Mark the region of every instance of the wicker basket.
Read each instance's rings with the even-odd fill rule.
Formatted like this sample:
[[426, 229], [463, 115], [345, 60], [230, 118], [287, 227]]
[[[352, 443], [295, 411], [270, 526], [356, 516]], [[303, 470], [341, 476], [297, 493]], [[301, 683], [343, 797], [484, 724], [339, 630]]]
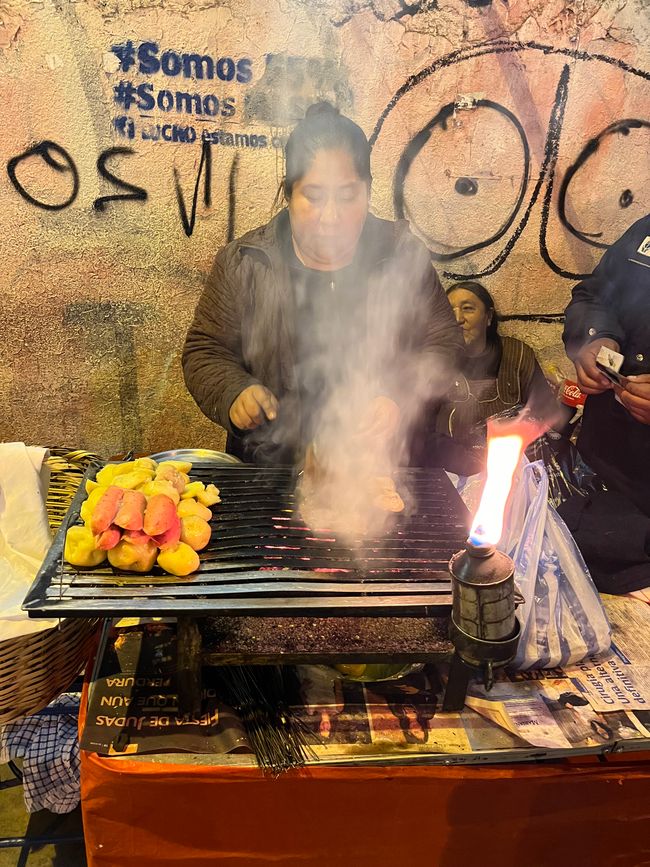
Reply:
[[[0, 725], [41, 710], [68, 687], [85, 665], [91, 652], [99, 621], [95, 619], [70, 618], [61, 620], [57, 627], [0, 642]], [[54, 532], [61, 524], [87, 467], [97, 457], [86, 452], [51, 448], [48, 463], [51, 475], [46, 504], [50, 526]]]

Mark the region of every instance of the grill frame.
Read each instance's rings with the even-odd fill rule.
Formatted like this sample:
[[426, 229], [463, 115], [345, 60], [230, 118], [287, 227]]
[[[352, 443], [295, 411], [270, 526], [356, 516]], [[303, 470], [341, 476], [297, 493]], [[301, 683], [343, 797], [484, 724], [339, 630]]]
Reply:
[[[347, 617], [378, 616], [437, 616], [450, 612], [452, 583], [447, 568], [449, 558], [466, 540], [470, 515], [443, 470], [403, 470], [396, 478], [397, 488], [404, 494], [410, 515], [399, 516], [395, 530], [376, 540], [365, 540], [362, 548], [373, 553], [364, 562], [384, 569], [363, 568], [345, 572], [320, 572], [313, 569], [349, 568], [351, 549], [337, 541], [331, 532], [327, 536], [301, 527], [293, 508], [294, 472], [289, 468], [270, 468], [195, 462], [190, 478], [214, 483], [221, 489], [223, 502], [213, 507], [213, 540], [201, 556], [201, 571], [182, 579], [157, 571], [144, 575], [116, 571], [106, 563], [92, 569], [77, 569], [61, 562], [66, 528], [79, 521], [79, 510], [87, 494], [82, 484], [22, 606], [33, 617], [49, 617], [206, 615]], [[394, 571], [401, 555], [413, 551], [427, 556], [409, 559], [415, 569]], [[294, 568], [309, 541], [312, 569]], [[279, 568], [252, 568], [255, 564], [271, 562], [269, 551], [279, 550]], [[435, 541], [429, 521], [441, 517], [446, 529]], [[265, 541], [303, 542], [298, 546], [263, 547]], [[233, 559], [228, 552], [245, 550], [249, 559]], [[90, 467], [84, 479], [93, 479], [100, 467]], [[260, 523], [273, 534], [264, 537], [259, 533]], [[382, 559], [381, 552], [392, 552]]]

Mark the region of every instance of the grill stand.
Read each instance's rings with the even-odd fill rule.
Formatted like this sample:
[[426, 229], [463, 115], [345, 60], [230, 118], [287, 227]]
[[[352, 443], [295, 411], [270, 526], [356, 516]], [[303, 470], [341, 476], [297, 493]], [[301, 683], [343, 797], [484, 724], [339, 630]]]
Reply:
[[178, 701], [181, 714], [195, 716], [200, 715], [201, 701], [201, 636], [196, 618], [191, 616], [178, 616], [177, 621]]
[[[211, 665], [250, 665], [329, 664], [367, 662], [413, 663], [450, 663], [448, 681], [443, 701], [443, 710], [461, 710], [470, 678], [478, 674], [476, 668], [465, 664], [449, 637], [450, 621], [448, 616], [425, 618], [409, 617], [327, 618], [205, 617], [181, 616], [177, 624], [179, 712], [184, 715], [196, 715], [201, 709], [201, 667]], [[332, 649], [330, 631], [336, 633], [336, 650]], [[387, 649], [380, 651], [366, 649], [377, 645]], [[301, 646], [301, 637], [310, 650]]]

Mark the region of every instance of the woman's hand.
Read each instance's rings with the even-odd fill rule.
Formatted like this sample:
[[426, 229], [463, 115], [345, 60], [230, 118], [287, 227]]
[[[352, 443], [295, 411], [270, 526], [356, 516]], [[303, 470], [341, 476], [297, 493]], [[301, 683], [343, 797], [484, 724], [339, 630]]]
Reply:
[[596, 358], [602, 345], [619, 352], [619, 345], [611, 338], [601, 338], [583, 346], [575, 361], [578, 383], [582, 392], [588, 395], [601, 393], [613, 387], [610, 381], [601, 373], [596, 365]]
[[277, 417], [278, 407], [278, 401], [271, 391], [261, 385], [252, 385], [242, 391], [230, 407], [229, 414], [231, 423], [240, 430], [251, 430], [257, 428], [267, 420], [272, 421]]
[[650, 425], [650, 374], [644, 374], [640, 375], [628, 377], [626, 387], [622, 388], [618, 386], [613, 386], [621, 402], [634, 418], [642, 424]]
[[390, 398], [383, 396], [378, 396], [369, 402], [361, 414], [358, 424], [354, 432], [355, 438], [372, 439], [388, 439], [393, 436], [397, 429], [400, 419], [400, 410], [396, 403]]

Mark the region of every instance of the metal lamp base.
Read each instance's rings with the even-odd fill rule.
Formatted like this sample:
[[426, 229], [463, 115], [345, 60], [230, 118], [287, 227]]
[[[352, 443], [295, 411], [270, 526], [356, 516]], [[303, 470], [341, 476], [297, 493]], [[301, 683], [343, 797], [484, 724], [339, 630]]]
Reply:
[[452, 617], [450, 623], [450, 636], [455, 648], [450, 666], [448, 680], [441, 709], [446, 712], [459, 711], [463, 709], [470, 679], [482, 674], [486, 690], [492, 689], [493, 681], [493, 670], [508, 664], [515, 656], [521, 630], [519, 621], [515, 619], [515, 629], [509, 638], [497, 641], [479, 639], [471, 636], [459, 628]]

